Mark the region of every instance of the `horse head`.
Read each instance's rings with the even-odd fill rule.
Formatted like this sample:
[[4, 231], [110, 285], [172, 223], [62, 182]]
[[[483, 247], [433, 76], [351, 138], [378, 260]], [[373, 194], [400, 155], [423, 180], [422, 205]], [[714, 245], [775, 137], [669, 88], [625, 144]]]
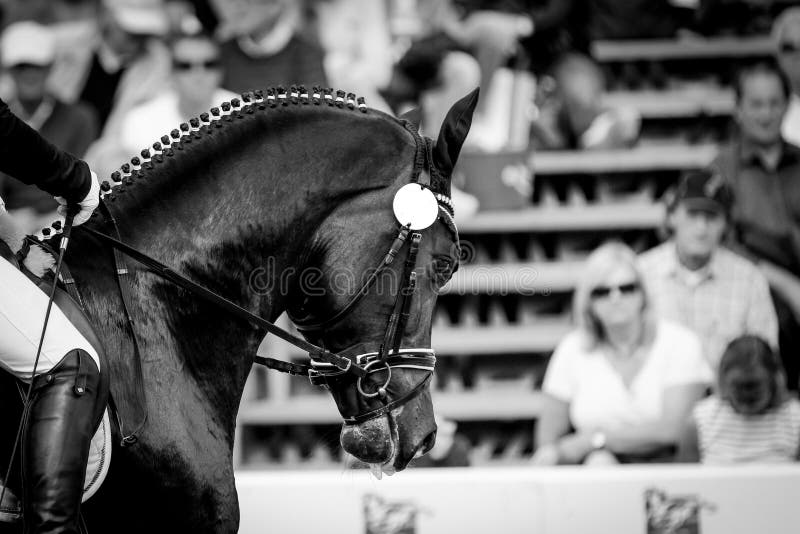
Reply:
[[[458, 264], [458, 241], [450, 200], [450, 175], [469, 128], [478, 92], [454, 105], [435, 142], [421, 137], [410, 123], [367, 108], [364, 101], [342, 91], [294, 86], [247, 93], [184, 123], [119, 168], [104, 185], [103, 208], [73, 234], [67, 258], [76, 287], [102, 341], [125, 447], [119, 444], [105, 492], [86, 510], [99, 530], [121, 532], [237, 532], [239, 519], [232, 459], [236, 419], [245, 384], [265, 329], [279, 335], [271, 322], [287, 311], [307, 340], [282, 331], [282, 336], [312, 355], [311, 381], [328, 387], [345, 421], [340, 440], [344, 450], [371, 464], [396, 472], [433, 445], [436, 431], [429, 389], [435, 359], [431, 347], [431, 321], [437, 293]], [[110, 252], [108, 232], [141, 255], [148, 255], [205, 291], [199, 292], [175, 285], [175, 276], [159, 277], [152, 268]], [[120, 523], [118, 519], [130, 509], [148, 509], [152, 513]], [[227, 313], [220, 312], [219, 297], [228, 300]], [[211, 301], [199, 297], [209, 292], [217, 294]]]
[[412, 165], [408, 161], [389, 186], [370, 189], [341, 202], [318, 228], [308, 246], [308, 264], [290, 300], [289, 315], [308, 340], [359, 363], [368, 371], [363, 378], [328, 364], [315, 362], [311, 379], [329, 389], [345, 422], [339, 438], [344, 451], [389, 474], [404, 469], [412, 458], [429, 450], [435, 442], [436, 428], [429, 386], [435, 360], [431, 346], [431, 325], [437, 294], [458, 266], [459, 247], [450, 198], [450, 175], [469, 129], [478, 94], [477, 90], [453, 105], [443, 124], [436, 142], [420, 137], [413, 125], [403, 123], [415, 140], [416, 156]]

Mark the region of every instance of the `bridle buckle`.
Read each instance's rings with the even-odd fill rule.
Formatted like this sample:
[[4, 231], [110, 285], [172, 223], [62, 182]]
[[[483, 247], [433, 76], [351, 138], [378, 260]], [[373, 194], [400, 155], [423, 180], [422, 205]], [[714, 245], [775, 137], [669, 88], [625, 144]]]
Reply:
[[[353, 364], [352, 360], [348, 358], [342, 358], [347, 362], [343, 367], [337, 364], [334, 364], [338, 369], [344, 372], [349, 372]], [[341, 363], [341, 360], [338, 361]]]
[[[368, 373], [363, 377], [358, 377], [356, 384], [357, 388], [360, 394], [366, 398], [380, 397], [383, 399], [387, 397], [386, 388], [390, 383], [392, 376], [392, 368], [387, 361], [380, 359], [376, 359], [367, 363], [364, 367], [364, 370]], [[364, 390], [362, 385], [362, 381], [369, 373], [371, 367], [376, 364], [378, 365], [382, 364], [386, 367], [387, 375], [385, 382], [373, 392], [369, 393]]]

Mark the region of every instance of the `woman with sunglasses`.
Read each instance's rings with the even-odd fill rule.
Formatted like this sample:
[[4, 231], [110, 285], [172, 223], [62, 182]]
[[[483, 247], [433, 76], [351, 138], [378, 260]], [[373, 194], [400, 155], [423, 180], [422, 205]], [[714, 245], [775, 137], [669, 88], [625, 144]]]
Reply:
[[239, 96], [220, 87], [224, 71], [218, 46], [211, 36], [201, 32], [191, 33], [180, 33], [170, 37], [168, 44], [171, 60], [171, 68], [168, 83], [150, 98], [141, 102], [120, 115], [119, 128], [112, 137], [104, 136], [101, 140], [104, 148], [101, 171], [107, 175], [114, 171], [119, 164], [139, 154], [142, 149], [148, 148], [161, 137], [174, 129], [225, 101], [229, 101]]
[[796, 145], [800, 145], [800, 7], [792, 7], [783, 11], [773, 24], [772, 29], [772, 37], [777, 63], [786, 76], [790, 84], [791, 93], [789, 97], [788, 107], [784, 116], [781, 130], [785, 140]]
[[574, 293], [573, 314], [578, 327], [563, 339], [550, 359], [543, 385], [544, 405], [536, 426], [534, 463], [542, 465], [568, 464], [648, 462], [670, 459], [689, 413], [697, 400], [703, 397], [714, 376], [701, 352], [700, 341], [691, 331], [679, 325], [656, 319], [633, 251], [623, 243], [613, 242], [601, 246], [588, 257]]

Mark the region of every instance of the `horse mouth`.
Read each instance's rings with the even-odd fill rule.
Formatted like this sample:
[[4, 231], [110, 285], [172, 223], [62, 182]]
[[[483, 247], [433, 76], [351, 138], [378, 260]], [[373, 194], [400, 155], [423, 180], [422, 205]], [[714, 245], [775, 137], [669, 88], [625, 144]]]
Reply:
[[369, 465], [378, 478], [381, 473], [392, 474], [400, 469], [394, 467], [400, 448], [400, 440], [398, 427], [394, 413], [390, 413], [381, 417], [367, 421], [357, 425], [345, 425], [341, 431], [340, 442], [344, 450], [359, 460]]
[[429, 434], [415, 446], [407, 444], [404, 448], [401, 438], [401, 425], [398, 419], [404, 408], [400, 408], [382, 417], [367, 421], [359, 425], [351, 425], [343, 427], [340, 439], [343, 449], [356, 458], [369, 466], [374, 476], [380, 480], [384, 474], [390, 476], [405, 469], [411, 460], [424, 454], [432, 447], [435, 439], [435, 431]]
[[394, 465], [399, 448], [399, 435], [397, 431], [397, 425], [391, 414], [387, 414], [387, 418], [390, 426], [390, 434], [388, 438], [391, 445], [389, 458], [384, 463], [370, 463], [371, 474], [378, 480], [381, 480], [383, 475], [391, 476], [398, 471]]

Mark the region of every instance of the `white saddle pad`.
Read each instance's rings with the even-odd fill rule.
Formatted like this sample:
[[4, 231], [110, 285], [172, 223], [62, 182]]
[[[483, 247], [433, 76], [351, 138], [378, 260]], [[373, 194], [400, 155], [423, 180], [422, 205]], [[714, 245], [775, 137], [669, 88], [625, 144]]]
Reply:
[[101, 485], [107, 474], [111, 459], [111, 453], [112, 449], [111, 440], [111, 432], [108, 409], [104, 412], [103, 418], [91, 442], [89, 457], [87, 465], [82, 502], [84, 502], [94, 495]]

